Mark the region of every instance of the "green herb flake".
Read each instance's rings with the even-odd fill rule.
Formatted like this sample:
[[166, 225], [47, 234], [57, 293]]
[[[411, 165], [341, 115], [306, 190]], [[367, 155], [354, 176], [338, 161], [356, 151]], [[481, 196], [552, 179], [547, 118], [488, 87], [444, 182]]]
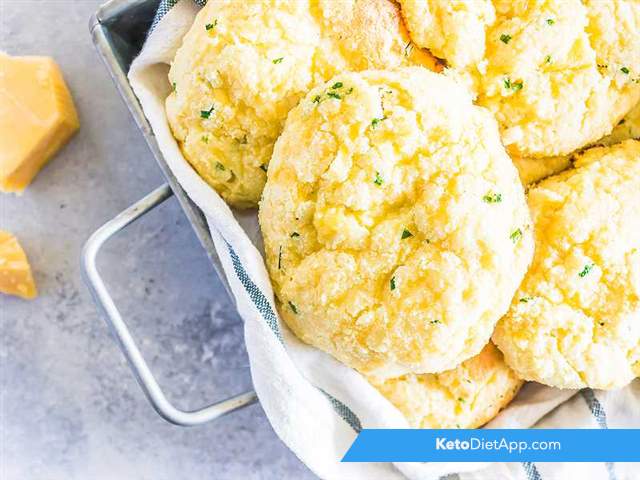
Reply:
[[522, 89], [523, 87], [523, 83], [522, 81], [512, 82], [508, 77], [504, 79], [504, 87], [509, 90], [517, 91]]
[[393, 276], [390, 280], [390, 290], [392, 291], [396, 289], [396, 283], [395, 276]]
[[288, 304], [290, 308], [293, 312], [294, 314], [298, 314], [298, 310], [295, 304], [294, 304], [290, 301], [288, 301]]
[[546, 19], [546, 23], [549, 25], [553, 25], [555, 24], [555, 20], [551, 18], [547, 18], [549, 19]]
[[629, 68], [625, 67], [623, 67], [620, 69], [622, 73], [627, 74], [631, 73], [630, 72]]
[[405, 239], [413, 236], [413, 235], [408, 229], [404, 229], [401, 236], [401, 239]]
[[343, 87], [343, 83], [341, 82], [337, 82], [330, 88], [334, 89], [338, 89]]
[[383, 180], [379, 172], [376, 172], [376, 175], [374, 180], [374, 184], [380, 186], [383, 184]]
[[217, 170], [224, 171], [226, 170], [225, 166], [221, 163], [220, 162], [216, 162], [216, 166], [215, 167]]
[[278, 64], [282, 63], [282, 62], [284, 58], [285, 57], [281, 57], [277, 58], [273, 60], [272, 61], [273, 64]]
[[533, 300], [533, 297], [529, 296], [524, 296], [526, 297], [521, 297], [519, 300], [520, 303], [527, 303]]
[[498, 203], [502, 202], [502, 194], [500, 193], [494, 193], [490, 192], [483, 196], [482, 199], [485, 203]]
[[299, 233], [294, 231], [290, 236], [291, 238], [300, 237], [300, 234]]
[[318, 104], [320, 103], [320, 99], [321, 99], [320, 95], [316, 95], [313, 100], [313, 103], [318, 103]]
[[206, 144], [208, 144], [209, 140], [208, 136], [207, 135], [203, 135], [201, 138], [201, 141]]
[[545, 62], [546, 64], [550, 64], [552, 63], [552, 59], [551, 55], [547, 55], [545, 58]]
[[509, 42], [512, 38], [510, 35], [506, 34], [502, 34], [501, 36], [500, 34], [500, 39], [504, 44], [508, 44]]
[[595, 265], [592, 263], [588, 264], [586, 264], [581, 272], [578, 273], [579, 277], [583, 278], [591, 272]]
[[173, 82], [172, 85], [172, 91], [175, 92], [176, 92], [177, 87], [176, 82]]
[[208, 110], [201, 110], [200, 113], [200, 117], [204, 119], [209, 119], [211, 115], [211, 114], [214, 110], [215, 107], [214, 106], [210, 106], [212, 107]]
[[434, 319], [436, 320], [432, 320], [431, 319], [430, 324], [438, 324], [442, 322], [438, 319]]
[[374, 118], [371, 122], [371, 127], [375, 129], [379, 124], [381, 122], [387, 119], [386, 115], [381, 118]]
[[342, 98], [339, 93], [333, 92], [329, 92], [328, 91], [327, 96], [333, 98], [338, 99], [338, 100]]
[[458, 402], [463, 403], [465, 402], [465, 399], [461, 397], [458, 397]]
[[263, 164], [258, 167], [266, 173], [267, 171], [267, 166], [264, 164]]
[[205, 25], [206, 30], [209, 31], [216, 27], [218, 23], [217, 19], [215, 19], [213, 23], [209, 23]]
[[515, 244], [516, 243], [522, 238], [523, 234], [522, 230], [519, 228], [517, 229], [511, 233], [509, 237], [511, 241]]

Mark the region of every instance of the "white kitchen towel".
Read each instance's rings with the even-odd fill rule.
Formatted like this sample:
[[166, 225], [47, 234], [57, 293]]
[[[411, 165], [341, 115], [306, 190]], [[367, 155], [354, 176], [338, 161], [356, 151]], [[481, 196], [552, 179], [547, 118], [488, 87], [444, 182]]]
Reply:
[[[361, 428], [407, 428], [405, 418], [359, 374], [326, 354], [299, 341], [280, 320], [274, 302], [272, 289], [263, 260], [256, 212], [234, 212], [196, 173], [184, 159], [170, 131], [163, 104], [170, 91], [167, 75], [169, 67], [182, 38], [192, 23], [199, 8], [192, 0], [164, 0], [152, 30], [140, 55], [131, 66], [129, 79], [148, 119], [161, 151], [173, 173], [189, 196], [202, 210], [206, 216], [213, 240], [245, 325], [245, 339], [254, 386], [262, 406], [278, 436], [318, 476], [325, 479], [376, 480], [458, 478], [465, 480], [540, 480], [574, 478], [600, 480], [630, 480], [639, 476], [640, 466], [630, 464], [549, 464], [515, 463], [506, 464], [430, 463], [391, 464], [387, 463], [339, 463], [341, 459]], [[630, 386], [617, 392], [563, 391], [535, 384], [526, 384], [514, 402], [487, 426], [495, 428], [574, 428], [640, 427], [640, 379]]]

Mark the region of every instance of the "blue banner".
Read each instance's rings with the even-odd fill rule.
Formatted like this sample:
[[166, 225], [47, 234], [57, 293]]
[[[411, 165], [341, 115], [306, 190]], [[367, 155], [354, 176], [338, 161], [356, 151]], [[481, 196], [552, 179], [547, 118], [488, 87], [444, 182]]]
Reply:
[[516, 462], [524, 461], [542, 462], [640, 462], [640, 429], [462, 429], [458, 430], [404, 429], [363, 429], [341, 461], [346, 462]]

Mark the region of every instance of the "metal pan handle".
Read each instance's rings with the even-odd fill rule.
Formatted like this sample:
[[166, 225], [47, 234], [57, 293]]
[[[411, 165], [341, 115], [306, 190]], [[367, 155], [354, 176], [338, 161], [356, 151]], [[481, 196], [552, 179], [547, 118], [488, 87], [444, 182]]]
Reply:
[[97, 269], [96, 262], [97, 255], [104, 243], [128, 225], [172, 196], [171, 188], [166, 184], [158, 188], [105, 224], [90, 237], [83, 248], [81, 262], [83, 277], [108, 326], [115, 337], [137, 380], [152, 406], [160, 416], [171, 423], [182, 426], [190, 426], [203, 424], [252, 403], [257, 400], [255, 392], [249, 391], [194, 411], [183, 411], [172, 405], [166, 397], [148, 366], [106, 287]]

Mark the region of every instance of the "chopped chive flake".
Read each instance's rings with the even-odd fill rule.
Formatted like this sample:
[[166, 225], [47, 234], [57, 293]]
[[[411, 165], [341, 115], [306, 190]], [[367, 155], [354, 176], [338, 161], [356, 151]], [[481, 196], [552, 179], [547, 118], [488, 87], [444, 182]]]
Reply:
[[353, 87], [350, 87], [347, 91], [346, 93], [347, 95], [352, 93], [353, 91]]
[[328, 92], [327, 95], [329, 97], [337, 99], [341, 99], [342, 98], [338, 93], [332, 92]]
[[550, 64], [552, 61], [552, 59], [551, 55], [547, 55], [545, 58], [545, 63]]
[[546, 21], [547, 24], [549, 25], [553, 25], [555, 22], [555, 20], [551, 18], [548, 18]]
[[291, 309], [292, 310], [294, 314], [298, 314], [298, 310], [295, 304], [294, 304], [290, 301], [289, 300], [288, 304]]
[[504, 79], [504, 87], [509, 90], [517, 91], [522, 89], [523, 87], [523, 83], [522, 81], [512, 82], [508, 77]]
[[517, 229], [511, 233], [509, 237], [514, 244], [516, 243], [522, 238], [523, 234], [521, 229], [519, 228]]
[[321, 98], [320, 95], [316, 95], [313, 100], [313, 103], [320, 103]]
[[203, 135], [201, 138], [202, 142], [206, 144], [209, 142], [209, 139], [207, 135]]
[[465, 398], [459, 397], [458, 400], [458, 402], [464, 403], [465, 400], [463, 399]]
[[205, 25], [205, 27], [207, 31], [211, 30], [216, 26], [218, 22], [216, 18], [213, 23], [209, 23]]
[[376, 175], [374, 180], [374, 184], [380, 186], [383, 184], [383, 180], [379, 173], [380, 172], [376, 172]]
[[204, 119], [206, 119], [210, 118], [211, 113], [214, 111], [214, 106], [210, 106], [212, 107], [208, 110], [201, 110], [200, 113], [200, 117]]
[[580, 276], [579, 277], [583, 278], [591, 272], [595, 265], [592, 263], [584, 266], [583, 270], [577, 274]]
[[623, 67], [620, 69], [622, 73], [627, 74], [631, 73], [630, 72], [630, 71], [627, 67]]
[[174, 91], [175, 92], [177, 87], [176, 84], [176, 82], [173, 82], [172, 85], [172, 91]]
[[277, 58], [273, 60], [272, 61], [273, 64], [277, 64], [282, 63], [282, 62], [284, 58], [285, 57], [281, 57]]
[[502, 201], [502, 197], [501, 193], [488, 193], [482, 197], [483, 201], [487, 203], [499, 203]]
[[520, 303], [527, 303], [533, 300], [533, 297], [529, 296], [524, 296], [526, 297], [521, 297], [519, 300]]
[[297, 237], [301, 236], [300, 235], [298, 232], [295, 232], [291, 233], [290, 237], [292, 238]]
[[409, 230], [405, 229], [404, 229], [401, 236], [401, 239], [405, 239], [413, 236], [413, 235]]
[[437, 324], [441, 323], [440, 320], [436, 319], [437, 320], [431, 320], [430, 323], [433, 324]]
[[387, 118], [388, 117], [384, 116], [381, 118], [374, 118], [371, 122], [371, 124], [372, 128], [376, 128], [380, 122], [386, 120]]
[[224, 166], [224, 165], [219, 162], [216, 162], [216, 169], [221, 171], [225, 171], [226, 170]]
[[337, 82], [330, 88], [334, 89], [338, 89], [343, 87], [343, 83], [341, 82]]
[[267, 172], [267, 166], [263, 164], [258, 167], [265, 172]]
[[509, 42], [512, 38], [510, 35], [506, 34], [502, 34], [500, 37], [500, 39], [504, 44], [508, 44]]
[[396, 289], [396, 283], [395, 276], [393, 276], [390, 280], [390, 290], [392, 291]]

